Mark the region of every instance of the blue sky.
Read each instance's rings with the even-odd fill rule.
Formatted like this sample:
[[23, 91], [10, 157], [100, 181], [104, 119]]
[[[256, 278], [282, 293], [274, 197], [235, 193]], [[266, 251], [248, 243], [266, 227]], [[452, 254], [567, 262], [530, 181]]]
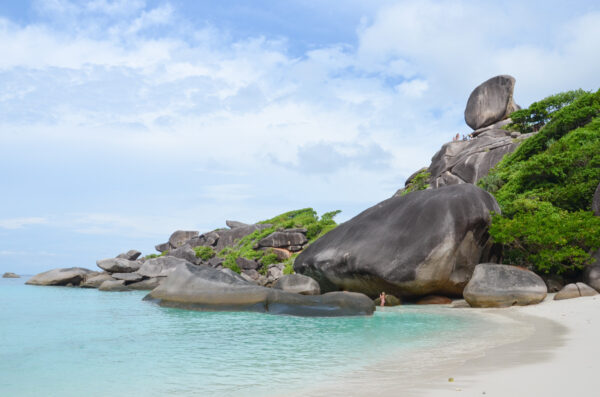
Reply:
[[49, 0], [45, 1], [4, 1], [0, 3], [0, 162], [2, 171], [0, 203], [0, 270], [31, 274], [54, 267], [79, 266], [95, 268], [95, 260], [135, 248], [149, 254], [176, 229], [209, 230], [223, 226], [226, 219], [254, 222], [291, 209], [310, 207], [322, 212], [341, 208], [341, 221], [392, 195], [412, 171], [429, 164], [430, 158], [453, 134], [469, 132], [462, 115], [470, 90], [489, 77], [507, 73], [516, 77], [515, 99], [522, 105], [563, 90], [582, 88], [594, 91], [600, 87], [600, 6], [593, 2], [374, 1], [239, 1]]

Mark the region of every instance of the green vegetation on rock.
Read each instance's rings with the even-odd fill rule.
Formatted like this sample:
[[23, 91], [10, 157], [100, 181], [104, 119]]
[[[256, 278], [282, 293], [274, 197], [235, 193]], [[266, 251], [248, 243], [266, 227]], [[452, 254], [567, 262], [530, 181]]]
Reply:
[[[225, 259], [223, 265], [239, 273], [240, 270], [236, 263], [236, 258], [245, 258], [259, 261], [264, 266], [258, 271], [266, 272], [267, 267], [271, 264], [279, 262], [276, 254], [271, 251], [258, 249], [257, 245], [259, 241], [276, 231], [280, 230], [296, 228], [303, 228], [307, 230], [308, 245], [337, 226], [333, 218], [342, 211], [338, 210], [324, 213], [320, 218], [312, 208], [306, 208], [287, 212], [270, 219], [258, 223], [272, 225], [266, 229], [258, 230], [239, 240], [234, 247], [229, 247], [224, 249], [216, 255]], [[284, 271], [288, 268], [292, 268], [293, 261], [298, 254], [293, 254], [292, 257], [282, 262], [285, 266]]]
[[203, 246], [197, 246], [199, 247], [194, 247], [194, 250], [197, 258], [201, 258], [202, 260], [207, 261], [215, 256], [215, 253], [211, 247]]
[[555, 95], [533, 104], [530, 108], [517, 111], [510, 116], [515, 123], [508, 127], [524, 132], [540, 130], [537, 134], [524, 141], [515, 152], [505, 157], [478, 185], [494, 195], [502, 210], [502, 215], [496, 214], [493, 218], [490, 234], [495, 242], [503, 245], [504, 262], [524, 266], [543, 274], [559, 274], [576, 277], [591, 260], [590, 252], [600, 247], [600, 217], [595, 217], [590, 210], [594, 192], [600, 181], [600, 90], [594, 93], [578, 90]]
[[431, 174], [427, 170], [423, 170], [414, 176], [401, 194], [403, 196], [409, 193], [414, 191], [423, 190], [427, 189], [430, 185], [428, 184]]

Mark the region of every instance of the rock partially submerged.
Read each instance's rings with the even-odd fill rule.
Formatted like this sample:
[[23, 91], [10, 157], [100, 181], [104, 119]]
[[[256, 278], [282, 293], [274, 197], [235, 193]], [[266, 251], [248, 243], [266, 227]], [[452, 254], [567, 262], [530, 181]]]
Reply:
[[485, 263], [477, 265], [471, 279], [465, 288], [463, 294], [466, 301], [473, 307], [506, 307], [516, 305], [524, 306], [541, 302], [547, 296], [547, 288], [542, 278], [527, 269], [509, 265]]
[[299, 274], [288, 274], [290, 275], [285, 275], [280, 278], [274, 283], [272, 288], [279, 289], [288, 292], [301, 294], [306, 295], [320, 295], [320, 288], [318, 283], [313, 279], [307, 276]]
[[254, 285], [244, 280], [208, 266], [196, 266], [189, 264], [178, 264], [176, 269], [156, 288], [143, 299], [155, 301], [162, 306], [204, 311], [247, 311], [304, 316], [334, 316], [371, 315], [374, 310], [373, 302], [366, 296], [361, 294], [344, 292], [338, 292], [317, 296], [311, 296], [296, 294]]
[[560, 300], [569, 299], [588, 296], [593, 296], [598, 295], [598, 292], [589, 286], [583, 283], [579, 282], [565, 285], [554, 297], [554, 300]]
[[470, 95], [467, 104], [464, 114], [466, 123], [475, 130], [492, 124], [506, 118], [513, 112], [519, 109], [519, 106], [515, 104], [513, 97], [515, 82], [514, 77], [506, 75], [500, 75], [491, 78], [478, 86], [474, 90]]
[[461, 184], [430, 190], [417, 191], [404, 196], [391, 198], [378, 204], [332, 230], [313, 243], [297, 257], [294, 266], [296, 273], [308, 275], [318, 281], [322, 291], [343, 290], [362, 292], [375, 298], [382, 290], [398, 296], [420, 296], [434, 293], [460, 295], [487, 246], [489, 237], [487, 232], [492, 212], [500, 213], [500, 209], [494, 198], [482, 189], [470, 184]]
[[155, 277], [157, 278], [151, 278], [147, 279], [137, 282], [132, 283], [127, 285], [128, 288], [132, 290], [152, 290], [157, 287], [164, 278], [160, 277], [161, 278]]
[[65, 268], [53, 269], [36, 275], [31, 278], [25, 283], [31, 285], [54, 286], [68, 286], [66, 285], [79, 286], [85, 279], [85, 278], [91, 274], [95, 274], [97, 273], [88, 269], [77, 267], [70, 268]]
[[103, 291], [111, 291], [109, 292], [118, 291], [128, 291], [129, 289], [126, 285], [124, 280], [107, 280], [102, 283], [98, 289], [98, 290]]
[[80, 285], [83, 288], [99, 288], [102, 283], [109, 280], [114, 281], [115, 279], [108, 273], [102, 273], [89, 277], [87, 277], [85, 281]]
[[17, 274], [12, 272], [5, 272], [2, 276], [2, 278], [19, 278], [21, 277]]

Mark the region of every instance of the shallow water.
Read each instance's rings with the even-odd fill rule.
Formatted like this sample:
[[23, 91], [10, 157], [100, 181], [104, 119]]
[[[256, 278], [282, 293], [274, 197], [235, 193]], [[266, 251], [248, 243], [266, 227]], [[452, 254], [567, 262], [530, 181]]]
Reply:
[[448, 342], [453, 334], [464, 337], [483, 323], [453, 310], [433, 310], [420, 307], [384, 308], [371, 317], [307, 318], [249, 313], [212, 313], [163, 308], [142, 300], [145, 292], [103, 292], [93, 289], [27, 286], [24, 279], [0, 279], [0, 396], [129, 396], [133, 395], [156, 396], [171, 395], [192, 396], [285, 395], [329, 379], [366, 368], [379, 361], [390, 359], [421, 349], [431, 351]]

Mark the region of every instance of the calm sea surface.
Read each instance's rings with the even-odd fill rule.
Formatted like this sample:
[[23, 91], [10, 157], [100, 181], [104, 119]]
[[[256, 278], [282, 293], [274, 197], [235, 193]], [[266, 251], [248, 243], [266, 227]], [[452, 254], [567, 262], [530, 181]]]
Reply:
[[277, 396], [312, 385], [333, 375], [357, 370], [381, 360], [403, 355], [416, 349], [432, 349], [474, 329], [475, 319], [446, 310], [433, 312], [418, 307], [388, 308], [377, 311], [373, 317], [305, 318], [248, 313], [211, 313], [162, 308], [142, 300], [145, 292], [103, 292], [93, 289], [27, 286], [24, 279], [0, 279], [0, 396], [239, 396]]

